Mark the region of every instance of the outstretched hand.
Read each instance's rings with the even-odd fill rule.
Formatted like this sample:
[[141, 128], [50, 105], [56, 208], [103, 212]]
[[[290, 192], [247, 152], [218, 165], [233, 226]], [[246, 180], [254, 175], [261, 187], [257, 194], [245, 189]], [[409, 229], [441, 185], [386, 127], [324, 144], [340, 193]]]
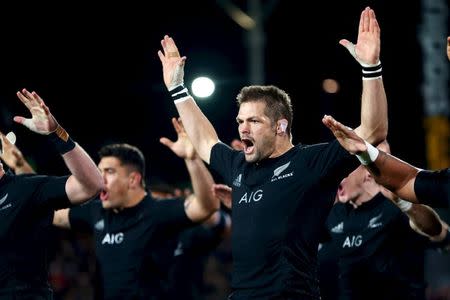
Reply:
[[161, 42], [163, 53], [160, 49], [158, 52], [158, 55], [161, 61], [163, 69], [163, 76], [164, 82], [169, 91], [183, 83], [184, 79], [184, 66], [186, 58], [185, 56], [181, 57], [177, 47], [173, 39], [166, 34]]
[[211, 186], [212, 192], [214, 197], [218, 198], [228, 209], [232, 209], [232, 188], [224, 184], [213, 184], [212, 188]]
[[170, 149], [179, 157], [185, 159], [189, 159], [191, 160], [196, 158], [197, 156], [195, 149], [190, 140], [182, 124], [181, 119], [172, 118], [172, 123], [177, 134], [177, 141], [174, 142], [169, 139], [165, 137], [160, 138], [161, 143], [166, 146]]
[[374, 10], [367, 7], [362, 11], [360, 18], [357, 41], [356, 45], [345, 39], [340, 40], [339, 43], [344, 46], [361, 65], [365, 67], [376, 65], [379, 61], [380, 51], [380, 28], [377, 21]]
[[30, 112], [32, 116], [31, 118], [27, 118], [20, 116], [15, 116], [14, 121], [25, 126], [32, 131], [40, 134], [47, 135], [53, 132], [57, 129], [58, 123], [50, 112], [48, 107], [45, 104], [41, 97], [35, 92], [30, 92], [25, 89], [16, 93], [18, 97], [22, 102], [26, 106]]
[[342, 147], [352, 154], [357, 154], [366, 151], [367, 147], [363, 139], [356, 134], [352, 129], [344, 125], [336, 120], [331, 116], [325, 115], [322, 120], [323, 124], [329, 128], [332, 132]]

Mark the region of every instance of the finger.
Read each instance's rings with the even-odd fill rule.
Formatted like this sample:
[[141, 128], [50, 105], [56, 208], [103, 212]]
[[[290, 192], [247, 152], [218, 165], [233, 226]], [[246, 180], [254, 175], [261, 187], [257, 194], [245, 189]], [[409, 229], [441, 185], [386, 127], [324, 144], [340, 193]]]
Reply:
[[365, 11], [364, 9], [361, 13], [360, 18], [358, 30], [358, 34], [362, 33], [363, 31], [363, 27], [364, 11]]
[[4, 138], [3, 143], [4, 147], [6, 144], [9, 144], [9, 141], [4, 134], [0, 131], [0, 137], [3, 138]]
[[179, 127], [180, 125], [180, 129], [184, 134], [186, 131], [184, 125], [180, 116], [179, 118], [178, 116], [177, 120]]
[[169, 148], [171, 148], [173, 146], [174, 142], [169, 139], [165, 137], [161, 137], [163, 138], [160, 138], [160, 143], [168, 147]]
[[32, 106], [31, 105], [29, 100], [19, 91], [17, 92], [16, 93], [17, 96], [25, 106], [29, 109], [31, 109]]
[[50, 111], [49, 109], [41, 99], [40, 101], [40, 105], [42, 109], [43, 109], [46, 116], [49, 116], [50, 115]]
[[234, 139], [231, 143], [231, 147], [236, 150], [243, 150], [244, 147], [242, 142], [240, 140]]
[[378, 21], [375, 19], [373, 19], [372, 23], [373, 21], [373, 33], [376, 33], [379, 37], [380, 31], [380, 29]]
[[232, 191], [232, 188], [227, 185], [223, 184], [216, 184], [216, 187], [219, 189], [227, 191]]
[[[166, 41], [166, 43], [168, 47], [168, 49], [172, 52], [178, 52], [178, 49], [173, 39], [174, 38], [168, 37]], [[179, 56], [179, 53], [178, 54]]]
[[179, 124], [177, 119], [176, 118], [172, 118], [171, 120], [174, 128], [177, 134], [180, 134], [182, 132], [182, 128], [180, 126], [180, 124]]
[[42, 105], [42, 104], [45, 105], [45, 103], [41, 97], [34, 91], [31, 94], [31, 95], [38, 103]]
[[12, 144], [14, 145], [16, 142], [16, 138], [17, 140], [15, 133], [12, 131], [10, 131], [6, 136], [7, 140]]
[[166, 39], [167, 35], [165, 36], [164, 37], [162, 41], [161, 39], [161, 45], [163, 49], [164, 53], [164, 55], [167, 55], [167, 46]]
[[355, 45], [351, 42], [345, 39], [341, 39], [339, 42], [339, 44], [340, 44], [346, 48], [353, 57], [357, 59], [355, 49]]
[[0, 135], [0, 155], [2, 155], [4, 151], [6, 143], [5, 144], [5, 139], [3, 135]]
[[21, 124], [25, 124], [24, 123], [26, 119], [24, 117], [20, 116], [16, 116], [12, 119], [17, 123]]
[[165, 57], [163, 53], [161, 53], [163, 52], [159, 50], [157, 54], [158, 54], [159, 57], [161, 62], [164, 63], [165, 61]]
[[15, 149], [14, 149], [11, 151], [13, 155], [16, 159], [16, 160], [20, 160], [22, 157], [22, 156], [21, 152]]
[[368, 32], [369, 30], [369, 23], [370, 25], [369, 14], [370, 9], [369, 7], [365, 7], [367, 8], [364, 10], [363, 19], [363, 32]]
[[32, 106], [33, 106], [39, 103], [39, 101], [37, 101], [34, 97], [28, 90], [24, 88], [23, 90], [22, 88], [22, 93], [29, 101]]
[[369, 15], [369, 32], [373, 33], [377, 33], [379, 31], [378, 24], [376, 19], [375, 14], [373, 10], [370, 10]]

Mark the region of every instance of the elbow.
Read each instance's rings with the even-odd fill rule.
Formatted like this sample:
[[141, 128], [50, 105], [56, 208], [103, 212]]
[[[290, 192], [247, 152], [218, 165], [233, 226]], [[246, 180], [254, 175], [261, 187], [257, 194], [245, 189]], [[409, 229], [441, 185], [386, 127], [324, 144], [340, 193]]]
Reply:
[[87, 185], [85, 190], [89, 197], [94, 197], [98, 195], [101, 191], [105, 189], [104, 181], [101, 177], [97, 179], [92, 181], [89, 185]]
[[209, 217], [210, 216], [214, 213], [218, 211], [220, 208], [220, 200], [215, 197], [211, 196], [210, 196], [207, 202], [208, 204], [208, 206], [204, 208]]
[[372, 133], [368, 135], [367, 142], [376, 146], [381, 143], [387, 139], [388, 129], [388, 127], [386, 126], [379, 126], [381, 127], [377, 127]]

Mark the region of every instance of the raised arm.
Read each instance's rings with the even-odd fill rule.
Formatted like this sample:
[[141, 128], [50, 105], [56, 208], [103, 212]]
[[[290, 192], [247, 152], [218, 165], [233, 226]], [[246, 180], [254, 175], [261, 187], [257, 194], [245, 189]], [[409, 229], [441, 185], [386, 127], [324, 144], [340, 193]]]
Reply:
[[21, 174], [34, 174], [35, 172], [34, 170], [28, 162], [24, 157], [22, 153], [15, 144], [14, 144], [0, 131], [0, 141], [2, 145], [0, 153], [0, 157], [7, 166], [14, 171], [14, 173], [18, 175]]
[[21, 116], [14, 117], [14, 121], [23, 125], [32, 131], [43, 135], [47, 135], [61, 154], [66, 164], [72, 175], [68, 179], [66, 185], [66, 192], [70, 201], [75, 204], [81, 203], [96, 195], [103, 187], [103, 179], [98, 169], [88, 154], [76, 143], [71, 139], [67, 133], [58, 123], [44, 102], [38, 94], [34, 92], [28, 92], [25, 88], [21, 91], [17, 92], [17, 96], [30, 111], [32, 117], [27, 119]]
[[337, 121], [331, 116], [324, 116], [322, 121], [333, 133], [343, 148], [344, 148], [352, 154], [356, 154], [360, 160], [366, 161], [365, 166], [372, 174], [377, 182], [393, 192], [400, 198], [416, 203], [418, 202], [414, 189], [414, 182], [419, 169], [391, 155], [379, 150], [372, 151], [369, 144], [362, 139], [357, 133], [341, 123]]
[[361, 12], [358, 33], [358, 37], [356, 45], [343, 38], [339, 43], [345, 47], [358, 62], [362, 66], [363, 72], [363, 85], [361, 109], [361, 124], [355, 130], [359, 135], [370, 143], [374, 144], [378, 144], [386, 138], [388, 129], [387, 108], [387, 100], [381, 75], [380, 48], [380, 28], [373, 10], [368, 7]]
[[203, 221], [220, 208], [220, 200], [214, 196], [211, 189], [214, 183], [212, 176], [201, 159], [197, 155], [195, 150], [186, 133], [180, 120], [173, 118], [172, 122], [178, 137], [177, 141], [174, 142], [164, 137], [159, 141], [170, 149], [179, 157], [184, 159], [189, 173], [194, 193], [187, 198], [185, 202], [185, 210], [187, 215], [192, 221], [197, 222]]
[[202, 112], [184, 86], [184, 68], [186, 57], [181, 57], [177, 47], [173, 39], [166, 35], [161, 42], [163, 52], [158, 50], [158, 55], [162, 63], [164, 83], [175, 101], [176, 107], [185, 127], [187, 133], [201, 159], [208, 163], [210, 160], [210, 153], [212, 148], [219, 140], [216, 132], [211, 123]]

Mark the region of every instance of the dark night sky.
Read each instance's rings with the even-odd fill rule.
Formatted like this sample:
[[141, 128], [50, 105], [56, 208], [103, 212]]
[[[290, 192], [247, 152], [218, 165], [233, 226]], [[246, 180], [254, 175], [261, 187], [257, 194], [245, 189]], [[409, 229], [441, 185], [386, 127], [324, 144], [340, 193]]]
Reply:
[[[58, 174], [66, 172], [62, 161], [44, 139], [12, 123], [12, 115], [27, 113], [15, 96], [15, 92], [22, 87], [37, 91], [44, 99], [60, 123], [96, 160], [99, 147], [110, 142], [126, 142], [139, 146], [147, 157], [150, 174], [172, 183], [188, 179], [183, 163], [158, 142], [160, 136], [176, 137], [169, 121], [176, 111], [164, 88], [159, 60], [156, 53], [163, 35], [167, 33], [174, 37], [182, 53], [188, 57], [185, 80], [189, 84], [196, 75], [210, 75], [216, 82], [216, 92], [209, 103], [198, 103], [215, 126], [222, 140], [228, 142], [238, 135], [234, 120], [237, 112], [235, 97], [241, 87], [248, 84], [244, 31], [230, 19], [214, 1], [170, 1], [134, 5], [129, 2], [102, 6], [83, 5], [78, 2], [48, 8], [23, 6], [16, 8], [1, 8], [0, 24], [1, 42], [0, 70], [3, 74], [0, 89], [0, 127], [5, 133], [14, 129], [18, 138], [17, 144], [27, 156], [36, 163], [39, 172]], [[392, 1], [280, 1], [266, 21], [266, 83], [278, 85], [291, 95], [294, 105], [294, 142], [314, 143], [330, 140], [330, 136], [321, 123], [323, 113], [332, 114], [352, 127], [358, 124], [361, 87], [360, 68], [343, 47], [337, 44], [341, 37], [356, 42], [359, 14], [367, 4], [375, 9], [382, 31], [382, 59], [385, 84], [389, 102], [390, 130], [389, 136], [393, 152], [406, 160], [424, 167], [422, 116], [422, 99], [419, 92], [421, 69], [420, 47], [416, 39], [417, 26], [419, 22], [419, 1], [408, 1], [408, 14], [403, 6]], [[341, 83], [340, 93], [327, 97], [321, 90], [321, 81], [331, 76]], [[234, 1], [237, 5], [244, 6], [245, 1]]]

